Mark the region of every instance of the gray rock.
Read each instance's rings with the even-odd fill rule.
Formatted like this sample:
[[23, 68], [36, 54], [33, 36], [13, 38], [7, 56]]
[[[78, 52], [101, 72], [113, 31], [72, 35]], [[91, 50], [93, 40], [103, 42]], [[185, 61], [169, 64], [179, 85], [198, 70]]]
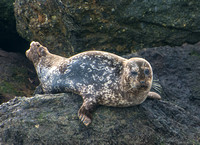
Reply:
[[34, 40], [39, 42], [50, 49], [51, 52], [65, 56], [68, 56], [78, 52], [94, 49], [99, 50], [104, 50], [117, 53], [118, 54], [126, 54], [141, 48], [147, 47], [151, 48], [151, 47], [168, 45], [173, 46], [181, 45], [186, 42], [189, 43], [197, 43], [200, 39], [200, 27], [199, 25], [200, 21], [199, 17], [200, 9], [200, 1], [192, 0], [186, 0], [182, 1], [172, 0], [161, 1], [157, 0], [125, 0], [121, 1], [117, 0], [97, 1], [98, 0], [88, 1], [84, 1], [64, 0], [60, 1], [50, 0], [46, 1], [42, 0], [33, 1], [21, 0], [15, 0], [15, 15], [17, 23], [17, 30], [22, 37], [30, 41]]
[[20, 37], [18, 33], [17, 34], [16, 26], [16, 22], [14, 14], [14, 8], [13, 3], [16, 1], [14, 0], [0, 0], [0, 47], [3, 49], [7, 51], [22, 52], [24, 51], [24, 48], [28, 46], [26, 41]]
[[15, 96], [21, 96], [25, 95], [26, 96], [30, 96], [33, 92], [35, 88], [36, 85], [38, 85], [39, 81], [38, 81], [36, 73], [33, 66], [29, 60], [25, 58], [22, 54], [10, 52], [7, 52], [0, 49], [0, 104], [7, 101]]
[[3, 42], [2, 40], [10, 39], [9, 38], [8, 33], [12, 34], [13, 35], [17, 34], [15, 26], [15, 22], [14, 11], [13, 4], [14, 0], [8, 0], [10, 1], [5, 0], [1, 0], [0, 3], [1, 8], [0, 11], [0, 28], [1, 26], [0, 32], [1, 36], [0, 34], [0, 42], [4, 43]]
[[198, 79], [200, 70], [200, 43], [195, 45], [190, 45], [186, 44], [183, 46], [174, 48], [167, 46], [148, 49], [144, 49], [135, 54], [125, 56], [128, 58], [134, 56], [141, 56], [145, 58], [151, 63], [154, 70], [155, 77], [160, 80], [163, 90], [162, 95], [162, 100], [154, 100], [148, 99], [141, 105], [125, 108], [120, 108], [101, 106], [93, 113], [93, 120], [91, 125], [86, 127], [79, 121], [77, 113], [82, 103], [81, 97], [72, 93], [56, 94], [36, 95], [30, 98], [20, 97], [14, 99], [0, 106], [0, 143], [5, 144], [200, 144], [200, 116], [199, 112], [200, 106], [199, 87], [200, 83]]

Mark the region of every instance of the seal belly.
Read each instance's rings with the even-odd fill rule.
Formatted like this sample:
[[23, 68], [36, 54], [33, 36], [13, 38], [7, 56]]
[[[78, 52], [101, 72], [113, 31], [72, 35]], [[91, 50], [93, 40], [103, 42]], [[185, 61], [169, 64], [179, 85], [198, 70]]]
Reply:
[[103, 96], [102, 96], [100, 101], [98, 102], [102, 105], [108, 106], [119, 107], [127, 107], [136, 105], [140, 104], [146, 100], [147, 96], [147, 94], [142, 95], [138, 96], [131, 95], [131, 96], [126, 95], [122, 95], [121, 93], [116, 94], [115, 92], [117, 91], [113, 91], [113, 93], [103, 94]]

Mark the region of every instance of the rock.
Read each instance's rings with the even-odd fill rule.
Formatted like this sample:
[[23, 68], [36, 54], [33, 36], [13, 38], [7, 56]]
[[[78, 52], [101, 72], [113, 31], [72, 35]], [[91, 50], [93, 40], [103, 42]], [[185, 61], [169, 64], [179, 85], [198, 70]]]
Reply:
[[0, 49], [0, 104], [7, 101], [15, 96], [21, 96], [25, 95], [26, 96], [30, 96], [33, 92], [35, 88], [35, 86], [39, 83], [37, 79], [36, 73], [33, 66], [29, 60], [25, 58], [22, 54], [9, 52], [4, 51]]
[[[160, 47], [149, 49], [148, 50], [139, 52], [140, 56], [144, 57], [152, 63], [154, 72], [157, 76], [159, 76], [160, 83], [163, 87], [166, 94], [170, 99], [180, 101], [178, 105], [180, 105], [184, 102], [181, 101], [188, 101], [189, 99], [194, 103], [196, 103], [200, 105], [200, 80], [199, 76], [200, 68], [200, 43], [198, 43], [194, 45], [184, 44], [183, 46], [179, 47], [175, 47], [173, 48], [168, 46], [164, 47]], [[191, 104], [186, 104], [189, 105]]]
[[77, 114], [78, 110], [82, 104], [82, 100], [80, 96], [71, 93], [59, 94], [36, 95], [30, 98], [20, 97], [13, 99], [8, 102], [1, 105], [0, 108], [0, 143], [5, 144], [200, 144], [200, 116], [199, 112], [200, 106], [199, 88], [200, 56], [200, 43], [193, 45], [186, 44], [180, 47], [175, 47], [173, 48], [168, 46], [162, 47], [157, 47], [149, 49], [143, 49], [137, 53], [125, 56], [128, 58], [134, 56], [141, 56], [147, 59], [152, 65], [156, 79], [159, 79], [163, 89], [162, 95], [162, 100], [154, 100], [148, 99], [140, 105], [126, 108], [121, 108], [101, 106], [93, 113], [93, 121], [90, 126], [86, 127], [79, 121]]
[[[14, 30], [15, 26], [14, 8], [13, 5], [14, 0], [6, 1], [8, 0], [1, 0], [0, 3], [1, 6], [0, 13], [1, 11], [0, 16], [0, 20], [1, 20], [0, 22], [1, 30], [0, 32]], [[6, 37], [1, 35], [0, 37], [3, 38], [1, 37]], [[7, 29], [9, 28], [14, 28], [12, 29]]]
[[1, 0], [0, 3], [1, 8], [0, 11], [0, 28], [1, 26], [0, 32], [1, 36], [0, 34], [0, 42], [2, 42], [6, 40], [4, 39], [9, 39], [8, 33], [12, 34], [16, 33], [14, 34], [18, 33], [16, 32], [15, 23], [14, 11], [13, 4], [14, 0], [6, 1], [8, 0]]
[[117, 53], [118, 54], [126, 54], [145, 47], [151, 47], [168, 45], [173, 46], [181, 45], [186, 42], [191, 43], [197, 43], [200, 39], [200, 29], [199, 25], [200, 21], [199, 17], [200, 9], [200, 1], [192, 0], [179, 1], [173, 0], [163, 1], [153, 0], [149, 1], [145, 0], [141, 1], [129, 0], [125, 0], [121, 1], [117, 0], [97, 1], [97, 0], [86, 1], [62, 0], [63, 1], [45, 0], [30, 1], [24, 0], [15, 0], [15, 15], [17, 23], [17, 30], [22, 37], [30, 41], [34, 40], [39, 42], [43, 45], [48, 47], [52, 53], [59, 54], [63, 56], [68, 56], [82, 51], [95, 49], [98, 50], [104, 50]]
[[28, 47], [27, 42], [23, 39], [21, 38], [17, 32], [16, 27], [16, 22], [14, 14], [14, 8], [13, 4], [15, 0], [1, 0], [0, 3], [0, 39], [1, 48], [7, 51], [18, 52], [22, 52], [24, 51], [24, 47]]

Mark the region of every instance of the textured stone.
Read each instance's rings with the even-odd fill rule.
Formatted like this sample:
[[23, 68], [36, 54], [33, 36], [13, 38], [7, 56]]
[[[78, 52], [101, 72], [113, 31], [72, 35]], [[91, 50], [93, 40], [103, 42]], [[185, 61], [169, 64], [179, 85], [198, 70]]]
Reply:
[[5, 50], [7, 51], [22, 52], [24, 51], [24, 48], [28, 46], [26, 41], [20, 37], [18, 33], [17, 34], [16, 26], [16, 22], [14, 14], [14, 5], [13, 7], [14, 0], [1, 0], [0, 3], [0, 47]]
[[2, 40], [3, 38], [4, 42], [6, 38], [7, 40], [9, 36], [5, 34], [9, 33], [13, 34], [16, 33], [15, 24], [14, 10], [13, 5], [14, 0], [6, 1], [8, 0], [1, 0], [0, 3], [0, 28], [1, 26], [0, 32], [1, 36], [0, 34], [0, 40]]
[[124, 1], [114, 0], [100, 1], [94, 0], [86, 1], [80, 0], [76, 1], [72, 0], [64, 0], [60, 1], [48, 0], [38, 0], [32, 1], [28, 0], [15, 0], [15, 15], [17, 22], [17, 30], [22, 37], [30, 41], [34, 40], [39, 42], [43, 45], [48, 47], [52, 53], [59, 54], [63, 56], [68, 56], [78, 52], [95, 49], [98, 50], [104, 50], [117, 53], [118, 54], [124, 54], [129, 53], [141, 48], [165, 45], [180, 45], [186, 42], [191, 43], [195, 43], [200, 40], [200, 25], [199, 27], [200, 19], [200, 1], [192, 0], [186, 0], [182, 1], [172, 0], [161, 1], [157, 0], [122, 0]]
[[38, 82], [36, 74], [32, 65], [24, 56], [18, 53], [7, 52], [0, 49], [0, 104], [6, 101], [7, 101], [15, 96], [23, 96], [21, 95], [29, 96], [33, 93], [35, 86], [38, 85]]

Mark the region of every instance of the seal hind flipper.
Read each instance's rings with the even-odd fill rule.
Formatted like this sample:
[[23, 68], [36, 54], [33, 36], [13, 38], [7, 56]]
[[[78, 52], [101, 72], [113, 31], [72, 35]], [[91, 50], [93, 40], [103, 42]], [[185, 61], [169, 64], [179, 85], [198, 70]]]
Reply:
[[96, 97], [94, 97], [91, 99], [92, 98], [86, 99], [88, 101], [84, 101], [81, 107], [78, 112], [78, 116], [81, 121], [81, 123], [82, 121], [84, 125], [87, 126], [91, 123], [92, 117], [92, 111], [96, 108], [97, 104], [94, 98]]
[[91, 117], [89, 117], [85, 115], [84, 115], [81, 113], [79, 113], [79, 118], [81, 121], [82, 122], [83, 122], [85, 126], [88, 126], [91, 122]]
[[158, 93], [153, 92], [149, 92], [147, 95], [148, 98], [155, 99], [159, 99], [160, 101], [161, 97]]

